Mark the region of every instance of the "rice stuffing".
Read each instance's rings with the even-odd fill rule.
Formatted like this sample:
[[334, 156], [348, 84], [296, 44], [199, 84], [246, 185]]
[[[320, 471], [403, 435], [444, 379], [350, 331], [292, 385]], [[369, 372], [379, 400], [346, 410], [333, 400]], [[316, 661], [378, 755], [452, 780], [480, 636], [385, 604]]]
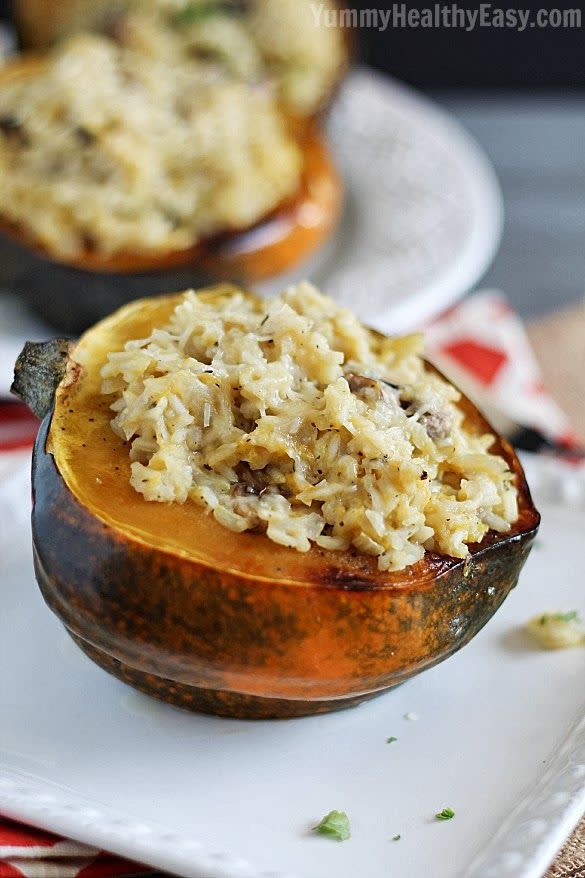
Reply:
[[251, 82], [270, 81], [287, 111], [298, 116], [309, 116], [317, 112], [333, 87], [345, 62], [346, 51], [342, 29], [326, 24], [335, 17], [335, 4], [330, 0], [321, 0], [318, 10], [314, 0], [249, 0], [229, 3], [222, 0], [145, 0], [133, 4], [130, 12], [118, 26], [118, 38], [127, 46], [158, 59], [175, 61], [220, 75]]
[[215, 79], [196, 67], [159, 60], [118, 46], [101, 35], [79, 35], [61, 44], [41, 67], [0, 82], [0, 215], [10, 223], [18, 225], [51, 254], [68, 260], [89, 251], [109, 256], [122, 253], [157, 255], [189, 248], [218, 233], [249, 228], [298, 191], [303, 159], [269, 90], [234, 80]]
[[313, 544], [332, 551], [353, 549], [376, 557], [379, 570], [400, 570], [419, 561], [427, 550], [459, 558], [468, 556], [469, 544], [481, 542], [489, 530], [506, 533], [518, 516], [517, 490], [505, 459], [489, 452], [495, 437], [474, 434], [465, 427], [457, 389], [424, 366], [421, 335], [383, 338], [366, 329], [350, 311], [339, 306], [305, 282], [263, 302], [236, 289], [209, 295], [186, 291], [166, 326], [154, 328], [149, 338], [127, 341], [123, 350], [110, 353], [102, 370], [102, 393], [114, 396], [112, 429], [130, 445], [131, 484], [147, 501], [193, 503], [206, 508], [221, 525], [235, 532], [264, 532], [274, 542], [306, 553]]

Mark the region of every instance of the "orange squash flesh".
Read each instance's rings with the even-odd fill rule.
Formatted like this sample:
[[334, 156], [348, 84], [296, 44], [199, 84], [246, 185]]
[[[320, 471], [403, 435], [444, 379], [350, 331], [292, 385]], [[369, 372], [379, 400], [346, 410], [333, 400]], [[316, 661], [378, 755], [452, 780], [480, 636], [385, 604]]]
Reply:
[[[343, 198], [342, 183], [320, 131], [314, 122], [289, 119], [287, 124], [303, 155], [303, 165], [299, 190], [247, 231], [227, 231], [200, 242], [191, 248], [163, 253], [120, 252], [110, 255], [88, 249], [76, 256], [69, 258], [47, 251], [25, 228], [2, 219], [0, 213], [0, 232], [47, 260], [84, 271], [104, 274], [123, 275], [162, 271], [181, 267], [200, 266], [216, 277], [237, 277], [247, 282], [263, 279], [288, 270], [317, 250], [329, 237], [339, 220]], [[21, 57], [0, 69], [0, 82], [38, 74], [46, 63], [42, 56], [29, 55]]]
[[[128, 448], [110, 429], [109, 398], [99, 394], [99, 370], [108, 351], [119, 349], [128, 338], [143, 337], [167, 319], [177, 302], [177, 295], [136, 302], [96, 326], [81, 339], [56, 394], [54, 412], [46, 418], [37, 442], [33, 471], [34, 506], [33, 523], [37, 577], [46, 600], [85, 651], [102, 666], [138, 688], [185, 707], [233, 716], [296, 716], [349, 706], [395, 685], [450, 655], [470, 640], [498, 608], [516, 581], [540, 523], [517, 458], [507, 441], [498, 438], [495, 448], [514, 470], [520, 499], [520, 517], [508, 535], [489, 533], [467, 562], [427, 552], [422, 561], [400, 572], [379, 572], [374, 558], [354, 552], [332, 552], [315, 546], [305, 554], [275, 544], [262, 534], [229, 532], [196, 504], [150, 504], [131, 488]], [[470, 402], [462, 400], [469, 428], [484, 433], [490, 428]], [[229, 286], [204, 295], [230, 295]]]

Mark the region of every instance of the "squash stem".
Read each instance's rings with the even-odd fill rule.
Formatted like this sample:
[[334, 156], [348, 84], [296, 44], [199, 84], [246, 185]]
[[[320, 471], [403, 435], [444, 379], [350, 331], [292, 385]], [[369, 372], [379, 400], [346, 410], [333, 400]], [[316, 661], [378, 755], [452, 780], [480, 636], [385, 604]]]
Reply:
[[11, 393], [22, 399], [32, 412], [42, 420], [52, 409], [56, 390], [65, 373], [72, 342], [66, 339], [54, 339], [43, 343], [27, 342], [15, 363], [14, 378], [11, 388]]

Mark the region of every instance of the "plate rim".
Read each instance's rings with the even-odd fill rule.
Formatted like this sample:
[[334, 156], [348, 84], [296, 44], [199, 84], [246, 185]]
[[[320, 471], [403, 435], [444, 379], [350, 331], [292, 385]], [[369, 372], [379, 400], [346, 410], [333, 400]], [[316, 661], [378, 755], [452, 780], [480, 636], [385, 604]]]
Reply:
[[460, 257], [430, 283], [424, 285], [405, 300], [389, 305], [384, 311], [378, 328], [382, 331], [390, 329], [394, 332], [410, 331], [429, 321], [461, 299], [479, 283], [491, 265], [498, 251], [503, 236], [505, 213], [504, 198], [497, 174], [484, 149], [459, 120], [432, 97], [399, 80], [361, 64], [352, 71], [343, 87], [351, 92], [352, 84], [363, 87], [368, 82], [372, 83], [381, 96], [410, 118], [431, 126], [429, 134], [449, 145], [449, 154], [462, 171], [474, 222]]

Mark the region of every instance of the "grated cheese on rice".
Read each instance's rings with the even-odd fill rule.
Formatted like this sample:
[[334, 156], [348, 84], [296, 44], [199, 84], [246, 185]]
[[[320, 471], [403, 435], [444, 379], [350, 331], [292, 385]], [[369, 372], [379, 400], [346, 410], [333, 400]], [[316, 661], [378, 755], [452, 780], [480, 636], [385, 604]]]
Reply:
[[118, 436], [131, 442], [131, 485], [149, 501], [195, 503], [208, 509], [220, 524], [236, 532], [260, 531], [277, 543], [307, 552], [313, 543], [332, 551], [352, 548], [377, 557], [380, 570], [400, 570], [420, 560], [427, 549], [463, 559], [470, 543], [480, 542], [490, 529], [506, 533], [518, 515], [514, 478], [503, 458], [489, 453], [494, 437], [473, 435], [464, 429], [458, 391], [423, 365], [421, 335], [383, 339], [371, 333], [350, 313], [319, 293], [310, 283], [303, 283], [270, 300], [262, 301], [238, 291], [212, 297], [186, 292], [166, 326], [154, 328], [149, 338], [128, 341], [122, 351], [111, 352], [102, 370], [102, 393], [114, 395], [112, 427]]
[[118, 46], [104, 37], [83, 34], [62, 45], [41, 69], [0, 81], [0, 216], [19, 225], [52, 254], [65, 259], [78, 256], [88, 249], [110, 255], [122, 252], [156, 254], [185, 249], [218, 232], [249, 228], [299, 189], [302, 155], [288, 134], [273, 96], [267, 90], [234, 80], [214, 78], [194, 66], [159, 60]]

